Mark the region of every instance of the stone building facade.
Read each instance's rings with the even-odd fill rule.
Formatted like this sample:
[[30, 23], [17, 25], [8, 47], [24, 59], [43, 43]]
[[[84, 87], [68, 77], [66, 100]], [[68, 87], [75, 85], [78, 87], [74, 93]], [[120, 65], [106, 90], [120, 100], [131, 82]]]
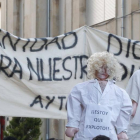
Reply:
[[[0, 17], [1, 19], [0, 24], [1, 28], [17, 36], [25, 38], [31, 38], [51, 36], [53, 37], [68, 32], [85, 25], [88, 25], [97, 29], [128, 38], [136, 40], [140, 40], [140, 0], [105, 0], [102, 4], [103, 0], [98, 0], [98, 4], [96, 0], [0, 0]], [[52, 138], [70, 140], [70, 138], [67, 138], [64, 133], [65, 129], [66, 120], [55, 120], [49, 119], [49, 124], [47, 119], [42, 119], [43, 123], [41, 129], [42, 134], [41, 137], [45, 140], [48, 138]], [[109, 17], [105, 17], [106, 12], [111, 13], [106, 15]], [[114, 7], [111, 12], [107, 11]], [[97, 16], [97, 21], [94, 20]], [[103, 15], [103, 18], [99, 20]], [[114, 1], [114, 3], [110, 2]], [[100, 8], [102, 6], [104, 8]], [[95, 7], [100, 6], [97, 8]]]

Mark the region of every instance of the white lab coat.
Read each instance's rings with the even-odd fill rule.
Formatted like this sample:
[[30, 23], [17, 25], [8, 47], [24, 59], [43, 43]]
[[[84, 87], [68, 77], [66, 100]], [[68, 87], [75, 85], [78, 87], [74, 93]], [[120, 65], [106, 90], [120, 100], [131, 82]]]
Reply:
[[138, 104], [135, 116], [131, 118], [130, 124], [128, 128], [128, 134], [129, 140], [140, 140], [140, 70], [136, 70], [138, 71], [135, 71], [133, 75], [131, 77], [128, 83], [126, 90], [129, 95], [131, 99], [138, 103]]
[[[107, 106], [111, 108], [112, 108], [111, 115], [111, 123], [112, 125], [110, 131], [110, 136], [111, 140], [118, 140], [117, 137], [117, 135], [124, 130], [128, 130], [127, 129], [131, 115], [132, 105], [131, 101], [128, 95], [125, 91], [114, 84], [112, 80], [108, 80], [108, 82], [105, 89], [103, 93], [102, 92], [98, 82], [98, 80], [94, 79], [93, 80], [87, 81], [79, 84], [74, 87], [71, 92], [68, 98], [67, 107], [68, 122], [66, 126], [66, 127], [70, 127], [79, 128], [79, 130], [75, 135], [74, 140], [91, 140], [94, 138], [86, 138], [84, 135], [84, 127], [86, 108], [87, 104], [92, 102], [99, 105]], [[117, 132], [117, 134], [116, 135], [116, 130]]]

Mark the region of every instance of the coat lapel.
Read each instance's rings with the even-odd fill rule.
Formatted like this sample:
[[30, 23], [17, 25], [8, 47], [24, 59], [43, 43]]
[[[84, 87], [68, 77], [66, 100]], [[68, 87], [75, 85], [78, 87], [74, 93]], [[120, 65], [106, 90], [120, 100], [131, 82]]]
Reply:
[[106, 94], [112, 90], [112, 83], [113, 85], [112, 80], [108, 80], [107, 84], [101, 98], [103, 98]]
[[98, 93], [99, 91], [101, 95], [102, 93], [102, 92], [99, 84], [96, 78], [95, 81], [93, 85], [98, 91]]
[[[93, 87], [94, 85], [94, 88], [98, 91], [93, 91], [92, 93], [96, 94], [96, 95], [98, 98], [98, 103], [109, 91], [110, 93], [110, 91], [112, 88], [113, 81], [112, 80], [108, 80], [107, 84], [103, 93], [102, 92], [99, 84], [97, 80], [98, 79], [92, 79], [94, 80], [90, 80], [90, 84], [91, 82]], [[97, 94], [97, 92], [98, 92], [98, 93]]]
[[[98, 79], [93, 79], [95, 80], [90, 82], [92, 82], [92, 86], [95, 88], [93, 88], [93, 92], [92, 92], [95, 96], [96, 94], [97, 100], [96, 98], [97, 104], [100, 100], [102, 95], [102, 92], [99, 84], [97, 80]], [[95, 89], [96, 89], [96, 90], [95, 91]], [[93, 100], [93, 99], [92, 98], [92, 100]]]
[[101, 96], [99, 92], [100, 92], [99, 87], [98, 89], [98, 84], [96, 80], [97, 79], [93, 79], [89, 81], [90, 83], [90, 88], [91, 86], [90, 90], [91, 88], [91, 92], [89, 93], [91, 97], [91, 99], [93, 102], [98, 104], [100, 98], [99, 95]]

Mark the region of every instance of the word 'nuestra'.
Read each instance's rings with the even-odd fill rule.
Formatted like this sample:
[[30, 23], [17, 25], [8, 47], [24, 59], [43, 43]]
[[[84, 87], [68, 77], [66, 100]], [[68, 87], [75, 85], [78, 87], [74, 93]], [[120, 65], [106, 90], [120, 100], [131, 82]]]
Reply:
[[[35, 60], [31, 60], [31, 59], [27, 57], [25, 61], [27, 62], [26, 67], [27, 70], [25, 74], [29, 74], [30, 75], [25, 77], [29, 77], [29, 80], [32, 80], [37, 78], [38, 81], [55, 81], [70, 80], [70, 79], [73, 75], [74, 79], [80, 78], [81, 79], [82, 79], [84, 74], [87, 74], [86, 69], [87, 65], [83, 63], [85, 62], [84, 61], [88, 59], [88, 56], [84, 55], [79, 55], [81, 56], [71, 56], [73, 57], [68, 56], [64, 58], [63, 59], [59, 57], [50, 58], [49, 57], [47, 61], [40, 58], [36, 58]], [[19, 77], [19, 79], [23, 79], [23, 74], [25, 69], [25, 65], [24, 68], [24, 70], [22, 64], [17, 58], [14, 58], [14, 60], [11, 58], [2, 54], [0, 56], [0, 66], [1, 72], [2, 72], [8, 77], [12, 77], [16, 74], [17, 77]], [[71, 63], [72, 63], [72, 69], [70, 68], [68, 68], [68, 64]], [[78, 75], [78, 69], [80, 69], [80, 75], [79, 77]], [[58, 67], [58, 64], [61, 64], [61, 67]], [[62, 74], [60, 77], [60, 73]], [[79, 67], [80, 64], [80, 68]]]

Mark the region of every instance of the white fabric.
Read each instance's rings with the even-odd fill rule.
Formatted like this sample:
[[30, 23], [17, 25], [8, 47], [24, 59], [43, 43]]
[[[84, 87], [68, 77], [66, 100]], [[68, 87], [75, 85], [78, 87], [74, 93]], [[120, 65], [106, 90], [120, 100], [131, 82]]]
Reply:
[[140, 140], [140, 125], [138, 125], [130, 123], [128, 129], [127, 135], [128, 135], [129, 140]]
[[127, 126], [128, 126], [131, 113], [132, 105], [131, 101], [128, 95], [125, 91], [114, 84], [113, 81], [108, 81], [108, 82], [104, 91], [100, 99], [99, 100], [98, 95], [100, 95], [101, 89], [100, 90], [98, 81], [95, 79], [88, 81], [77, 85], [73, 88], [68, 98], [67, 106], [68, 120], [67, 127], [72, 127], [79, 128], [78, 134], [77, 132], [75, 135], [74, 140], [92, 140], [92, 138], [85, 138], [84, 134], [83, 136], [86, 109], [87, 104], [90, 102], [92, 102], [99, 105], [104, 105], [112, 108], [111, 117], [111, 124], [112, 124], [110, 132], [110, 136], [111, 140], [117, 140], [117, 137], [115, 129], [116, 128], [118, 134], [124, 130], [127, 130]]
[[138, 103], [138, 104], [135, 116], [131, 118], [131, 119], [128, 131], [129, 140], [137, 140], [139, 138], [140, 140], [140, 70], [137, 70], [131, 77], [128, 83], [126, 90], [129, 95], [131, 99]]
[[129, 95], [131, 99], [138, 103], [138, 104], [135, 116], [134, 117], [133, 119], [132, 117], [131, 123], [140, 125], [140, 70], [137, 70], [131, 77], [126, 88], [126, 90]]
[[[78, 83], [83, 81], [83, 78], [85, 78], [86, 74], [85, 72], [80, 72], [82, 67], [86, 66], [86, 62], [88, 57], [85, 47], [85, 35], [84, 28], [86, 27], [82, 27], [71, 33], [61, 35], [56, 38], [52, 37], [36, 38], [29, 38], [30, 42], [26, 39], [20, 38], [19, 42], [17, 37], [12, 35], [3, 30], [0, 30], [0, 89], [0, 115], [3, 116], [28, 117], [66, 119], [67, 117], [66, 108], [66, 104], [67, 96], [73, 86]], [[15, 71], [11, 77], [10, 75], [15, 67]], [[15, 58], [19, 63], [16, 67]], [[17, 49], [14, 51], [11, 44]], [[20, 80], [20, 72], [23, 74]], [[20, 63], [22, 70], [22, 72], [19, 66]], [[3, 70], [1, 70], [1, 67], [4, 67]], [[72, 49], [68, 47], [73, 46]], [[11, 65], [9, 64], [11, 59]], [[32, 76], [32, 79], [29, 78]], [[60, 45], [58, 48], [58, 44]]]
[[115, 58], [123, 65], [125, 71], [123, 76], [123, 80], [117, 83], [121, 88], [125, 88], [132, 72], [139, 69], [140, 63], [140, 43], [134, 40], [132, 40], [115, 35], [92, 28], [87, 26], [83, 26], [71, 32], [54, 37], [35, 38], [31, 38], [27, 39], [18, 37], [1, 29], [0, 32], [0, 99], [0, 116], [11, 116], [48, 118], [65, 119], [67, 118], [65, 105], [66, 105], [67, 98], [68, 94], [73, 86], [79, 83], [83, 82], [87, 80], [86, 74], [87, 68], [86, 69], [87, 60], [89, 56], [96, 52], [108, 51], [115, 54]]

